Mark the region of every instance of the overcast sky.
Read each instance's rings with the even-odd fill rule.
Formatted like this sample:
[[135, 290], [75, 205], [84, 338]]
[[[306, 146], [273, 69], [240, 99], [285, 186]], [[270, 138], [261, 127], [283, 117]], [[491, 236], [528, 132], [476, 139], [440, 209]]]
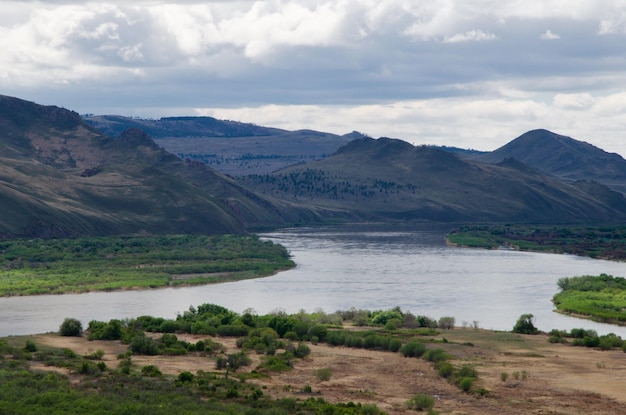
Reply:
[[46, 104], [61, 106], [81, 113], [114, 114], [156, 118], [175, 115], [205, 115], [287, 129], [313, 129], [342, 134], [355, 130], [374, 136], [398, 137], [416, 144], [437, 144], [492, 151], [530, 129], [545, 128], [626, 156], [626, 0], [431, 0], [163, 1], [133, 0], [101, 2], [54, 1], [0, 1], [0, 93]]

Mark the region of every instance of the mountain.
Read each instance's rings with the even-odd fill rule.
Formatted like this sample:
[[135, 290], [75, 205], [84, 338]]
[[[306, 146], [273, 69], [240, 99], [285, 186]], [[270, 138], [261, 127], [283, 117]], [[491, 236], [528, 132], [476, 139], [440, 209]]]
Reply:
[[587, 180], [593, 180], [606, 185], [616, 190], [626, 193], [626, 161], [618, 154], [606, 152], [588, 143], [542, 129], [538, 129], [526, 133], [494, 151], [480, 154], [471, 155], [472, 159], [490, 163], [497, 163], [508, 158], [513, 158], [544, 172], [568, 181]]
[[127, 129], [117, 138], [110, 137], [85, 122], [77, 113], [54, 106], [45, 106], [6, 96], [0, 96], [0, 223], [0, 237], [47, 237], [144, 233], [241, 233], [254, 226], [270, 226], [315, 219], [314, 215], [304, 209], [295, 209], [287, 204], [259, 196], [233, 180], [199, 162], [181, 160], [160, 147], [143, 131], [135, 128]]
[[440, 148], [429, 146], [415, 146], [400, 140], [385, 138], [378, 139], [363, 138], [354, 140], [326, 159], [304, 165], [291, 166], [268, 175], [253, 175], [241, 180], [257, 191], [283, 199], [357, 218], [378, 220], [403, 219], [458, 221], [552, 222], [556, 223], [617, 221], [626, 219], [626, 200], [623, 195], [595, 182], [580, 181], [568, 183], [528, 166], [516, 159], [507, 159], [497, 164], [484, 163], [461, 158]]
[[103, 116], [88, 115], [83, 117], [89, 124], [110, 135], [116, 136], [128, 128], [139, 128], [150, 134], [157, 144], [184, 159], [200, 161], [223, 173], [233, 176], [240, 176], [249, 174], [268, 173], [291, 164], [310, 162], [327, 157], [343, 145], [354, 139], [363, 137], [361, 133], [353, 132], [342, 136], [310, 130], [291, 131], [226, 120], [220, 120], [210, 117], [167, 117], [156, 120], [140, 119], [109, 115]]

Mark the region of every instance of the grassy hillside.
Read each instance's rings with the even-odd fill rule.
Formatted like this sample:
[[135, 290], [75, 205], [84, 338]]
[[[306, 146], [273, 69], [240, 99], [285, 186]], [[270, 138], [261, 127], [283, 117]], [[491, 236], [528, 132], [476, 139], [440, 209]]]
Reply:
[[67, 236], [145, 233], [241, 233], [254, 226], [276, 226], [313, 218], [309, 212], [256, 195], [229, 178], [200, 163], [185, 162], [156, 145], [146, 133], [136, 129], [128, 129], [118, 138], [111, 138], [85, 123], [76, 113], [56, 107], [47, 107], [0, 95], [0, 186], [0, 208], [5, 214], [0, 217], [0, 237], [29, 236]]

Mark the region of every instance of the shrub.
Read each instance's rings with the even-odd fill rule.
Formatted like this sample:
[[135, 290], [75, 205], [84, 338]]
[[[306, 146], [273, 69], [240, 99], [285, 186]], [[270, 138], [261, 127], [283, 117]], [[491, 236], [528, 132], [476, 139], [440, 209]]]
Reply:
[[508, 373], [506, 372], [501, 372], [500, 377], [502, 381], [502, 382], [506, 382], [506, 381], [508, 378]]
[[524, 314], [519, 317], [513, 329], [513, 332], [523, 334], [538, 334], [538, 329], [534, 325], [534, 318], [533, 314]]
[[134, 354], [150, 355], [155, 355], [160, 354], [156, 342], [152, 338], [147, 336], [143, 333], [135, 336], [131, 339], [130, 349]]
[[441, 361], [436, 364], [436, 367], [438, 371], [439, 376], [446, 378], [451, 378], [449, 377], [453, 376], [455, 370], [453, 365], [449, 362], [445, 361]]
[[24, 350], [27, 352], [35, 352], [38, 350], [36, 344], [31, 340], [26, 340]]
[[332, 374], [332, 370], [329, 368], [320, 368], [315, 372], [315, 376], [321, 381], [327, 381], [331, 379]]
[[143, 366], [141, 370], [142, 375], [150, 377], [161, 377], [162, 373], [159, 369], [159, 368], [153, 365], [146, 365], [148, 366]]
[[459, 378], [468, 377], [476, 378], [479, 376], [478, 375], [474, 366], [472, 365], [463, 365], [458, 371], [457, 375]]
[[194, 375], [190, 372], [188, 371], [184, 371], [179, 374], [177, 378], [178, 382], [182, 383], [181, 384], [194, 382], [193, 381], [194, 379]]
[[400, 352], [405, 357], [420, 357], [424, 354], [426, 350], [426, 346], [419, 342], [413, 340], [401, 347]]
[[235, 371], [241, 367], [250, 365], [251, 360], [245, 352], [241, 351], [241, 352], [225, 355], [227, 356], [219, 356], [216, 361], [216, 366], [218, 370], [225, 369], [231, 370]]
[[471, 377], [464, 377], [459, 380], [459, 387], [465, 392], [469, 392], [472, 387], [475, 380], [475, 378]]
[[302, 358], [306, 357], [311, 353], [311, 349], [305, 344], [303, 343], [299, 343], [297, 347], [293, 348], [290, 348], [294, 356], [298, 358]]
[[424, 358], [429, 361], [434, 362], [438, 362], [446, 360], [448, 357], [447, 353], [443, 349], [437, 348], [438, 349], [433, 349], [429, 350], [424, 354]]
[[298, 340], [298, 335], [293, 331], [288, 331], [290, 332], [285, 333], [284, 338], [288, 340], [293, 341]]
[[309, 329], [307, 334], [310, 338], [315, 337], [317, 337], [319, 341], [325, 341], [326, 337], [328, 333], [328, 330], [326, 326], [318, 324], [313, 326]]
[[82, 325], [80, 321], [76, 319], [72, 318], [65, 318], [60, 327], [60, 336], [80, 336], [82, 333]]
[[455, 325], [455, 318], [453, 317], [441, 317], [438, 323], [438, 327], [442, 329], [453, 329]]
[[384, 326], [388, 321], [393, 320], [403, 321], [404, 316], [400, 309], [396, 307], [396, 308], [390, 310], [382, 311], [374, 311], [370, 319], [371, 325]]
[[389, 342], [388, 346], [388, 350], [391, 352], [398, 352], [401, 348], [402, 344], [400, 340], [396, 339], [391, 339]]
[[419, 411], [430, 410], [434, 405], [435, 401], [433, 397], [429, 395], [418, 393], [406, 402], [409, 409], [414, 409]]

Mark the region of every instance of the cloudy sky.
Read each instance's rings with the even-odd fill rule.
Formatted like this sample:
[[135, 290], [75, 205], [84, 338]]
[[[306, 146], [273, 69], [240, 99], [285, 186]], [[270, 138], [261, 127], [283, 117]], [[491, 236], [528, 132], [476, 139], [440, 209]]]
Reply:
[[438, 144], [491, 151], [532, 128], [545, 128], [626, 156], [626, 0], [363, 0], [177, 1], [132, 0], [96, 2], [92, 1], [0, 1], [0, 93], [45, 104], [58, 105], [81, 113], [114, 114], [155, 118], [174, 115], [204, 115], [289, 129], [308, 128], [342, 134], [355, 130], [377, 137], [382, 136], [401, 138], [416, 144]]

